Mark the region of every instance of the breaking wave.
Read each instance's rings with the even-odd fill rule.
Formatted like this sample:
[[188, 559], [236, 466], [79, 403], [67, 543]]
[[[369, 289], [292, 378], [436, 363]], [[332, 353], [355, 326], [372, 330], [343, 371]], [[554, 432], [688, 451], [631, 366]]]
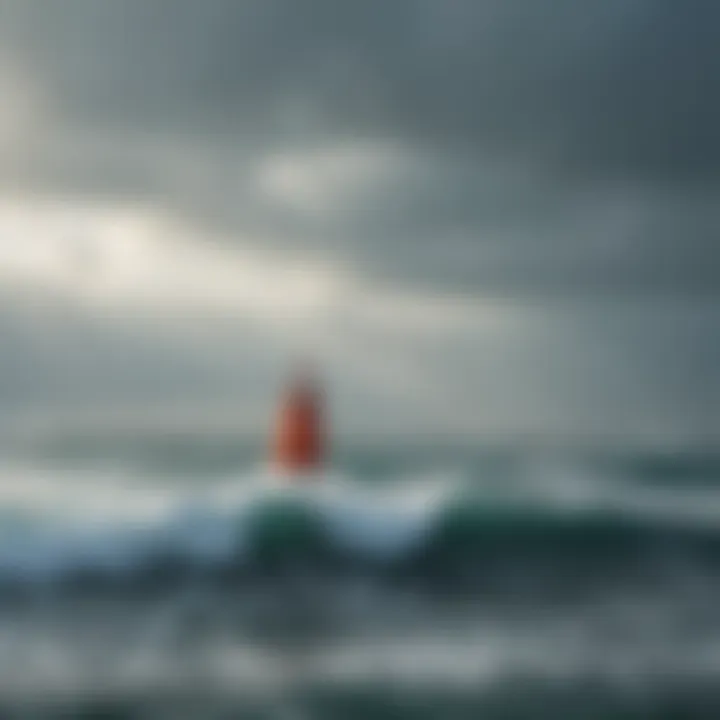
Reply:
[[55, 583], [150, 582], [157, 584], [201, 576], [248, 580], [255, 576], [288, 572], [371, 573], [393, 580], [413, 579], [451, 586], [457, 582], [485, 587], [516, 585], [555, 588], [569, 580], [576, 589], [580, 581], [607, 583], [615, 579], [667, 576], [693, 568], [707, 570], [720, 565], [720, 490], [713, 487], [651, 486], [557, 468], [536, 468], [531, 478], [480, 481], [448, 470], [431, 475], [406, 475], [378, 484], [335, 473], [294, 485], [258, 469], [205, 483], [163, 483], [154, 478], [127, 477], [121, 473], [68, 472], [18, 465], [0, 469], [0, 579], [7, 586]]

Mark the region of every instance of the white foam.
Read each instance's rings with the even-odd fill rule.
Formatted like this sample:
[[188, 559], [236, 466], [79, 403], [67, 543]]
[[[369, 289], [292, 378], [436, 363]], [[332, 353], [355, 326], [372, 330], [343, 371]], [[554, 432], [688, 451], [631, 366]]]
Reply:
[[162, 549], [194, 557], [216, 558], [242, 550], [249, 524], [246, 519], [261, 503], [286, 500], [296, 506], [314, 511], [339, 543], [362, 552], [390, 554], [404, 551], [422, 536], [442, 506], [450, 485], [436, 482], [370, 487], [335, 474], [291, 484], [260, 469], [202, 484], [182, 485], [109, 473], [51, 473], [43, 468], [7, 466], [0, 469], [0, 501], [5, 519], [0, 524], [0, 569], [30, 579], [51, 579], [74, 567], [123, 569]]
[[585, 468], [533, 466], [527, 475], [501, 485], [493, 477], [468, 484], [461, 476], [448, 472], [427, 476], [404, 477], [381, 483], [369, 483], [336, 472], [294, 483], [260, 468], [192, 484], [153, 477], [132, 476], [119, 471], [60, 471], [39, 465], [0, 465], [0, 574], [9, 573], [28, 579], [49, 579], [75, 567], [127, 569], [161, 550], [196, 558], [215, 559], [242, 552], [250, 525], [248, 518], [260, 504], [279, 500], [314, 512], [340, 546], [375, 557], [390, 558], [403, 554], [425, 538], [448, 507], [461, 501], [482, 508], [530, 507], [538, 512], [566, 513], [608, 511], [665, 522], [720, 527], [720, 491], [712, 488], [661, 488], [628, 484], [592, 476]]

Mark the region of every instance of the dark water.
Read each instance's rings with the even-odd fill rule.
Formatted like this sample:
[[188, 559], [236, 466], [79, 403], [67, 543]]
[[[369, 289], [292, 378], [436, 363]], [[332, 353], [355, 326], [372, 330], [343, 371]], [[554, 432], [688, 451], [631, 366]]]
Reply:
[[338, 451], [334, 471], [304, 487], [291, 487], [252, 464], [260, 451], [219, 440], [182, 439], [60, 443], [6, 452], [0, 478], [0, 717], [205, 718], [720, 718], [720, 456], [713, 452], [578, 452], [499, 448], [404, 447], [385, 450], [352, 447]]

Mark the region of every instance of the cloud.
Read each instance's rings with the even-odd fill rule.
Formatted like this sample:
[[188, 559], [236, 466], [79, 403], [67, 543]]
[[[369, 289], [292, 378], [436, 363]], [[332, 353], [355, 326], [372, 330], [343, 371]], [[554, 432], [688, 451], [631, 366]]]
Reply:
[[291, 320], [319, 310], [330, 302], [339, 281], [322, 268], [306, 267], [299, 263], [288, 264], [261, 254], [194, 236], [191, 228], [184, 227], [170, 216], [151, 209], [87, 205], [74, 206], [67, 202], [29, 204], [7, 202], [0, 204], [0, 282], [19, 291], [31, 288], [46, 294], [101, 308], [106, 307], [146, 314], [158, 311], [173, 314], [194, 313], [201, 316], [205, 313], [245, 316], [263, 321]]
[[718, 10], [712, 3], [694, 0], [679, 5], [671, 0], [609, 0], [579, 4], [570, 0], [481, 0], [453, 0], [443, 3], [402, 0], [391, 5], [375, 0], [351, 7], [322, 0], [268, 0], [244, 2], [213, 0], [200, 6], [191, 0], [131, 0], [101, 7], [87, 0], [64, 0], [51, 6], [41, 0], [9, 0], [7, 35], [18, 53], [29, 57], [66, 111], [103, 121], [231, 133], [359, 133], [459, 148], [479, 155], [513, 154], [540, 164], [592, 173], [616, 172], [643, 175], [717, 174], [720, 146], [715, 129], [720, 111], [713, 83], [720, 65], [716, 50]]
[[579, 4], [568, 0], [481, 0], [366, 2], [351, 7], [322, 0], [209, 0], [132, 0], [100, 6], [87, 0], [6, 0], [0, 42], [20, 74], [42, 94], [47, 138], [33, 147], [8, 182], [130, 199], [148, 197], [218, 226], [226, 236], [259, 236], [258, 242], [361, 266], [362, 271], [514, 295], [717, 292], [712, 239], [720, 229], [716, 199], [720, 164], [720, 107], [714, 85], [719, 65], [716, 6], [700, 0], [679, 4], [664, 0], [609, 0]]
[[29, 293], [78, 306], [92, 313], [102, 311], [126, 313], [140, 318], [213, 319], [249, 320], [267, 326], [279, 326], [283, 333], [299, 322], [303, 331], [337, 321], [373, 324], [395, 331], [441, 332], [478, 323], [489, 315], [491, 307], [465, 297], [433, 296], [402, 288], [374, 285], [344, 269], [260, 250], [251, 238], [243, 245], [208, 235], [177, 217], [150, 206], [136, 206], [4, 199], [0, 204], [0, 291], [21, 297]]
[[[5, 308], [0, 324], [7, 355], [4, 372], [8, 373], [3, 405], [6, 410], [22, 398], [31, 406], [38, 402], [76, 406], [74, 412], [108, 401], [114, 408], [112, 416], [128, 404], [158, 403], [173, 416], [178, 402], [196, 417], [200, 407], [216, 405], [215, 413], [228, 413], [227, 405], [241, 396], [245, 423], [257, 409], [258, 377], [267, 385], [293, 355], [308, 354], [347, 384], [351, 395], [360, 391], [375, 396], [378, 406], [396, 403], [428, 413], [431, 426], [453, 426], [458, 421], [438, 391], [436, 370], [421, 357], [412, 358], [413, 348], [430, 348], [433, 342], [450, 342], [467, 333], [502, 334], [515, 314], [509, 309], [463, 296], [436, 295], [394, 285], [377, 285], [337, 268], [313, 265], [291, 257], [273, 256], [208, 237], [174, 217], [146, 207], [6, 201], [0, 205], [0, 285]], [[231, 387], [242, 388], [237, 397], [227, 392]]]
[[122, 0], [4, 0], [0, 9], [0, 188], [0, 288], [6, 361], [0, 377], [6, 403], [47, 402], [147, 407], [247, 405], [249, 415], [264, 403], [258, 391], [292, 354], [316, 346], [337, 386], [339, 413], [348, 423], [423, 424], [437, 429], [530, 428], [678, 432], [715, 422], [717, 352], [720, 112], [716, 86], [720, 11], [705, 0], [407, 0], [340, 3], [330, 0]]
[[5, 57], [0, 49], [0, 95], [3, 100], [0, 110], [0, 159], [5, 167], [5, 172], [17, 170], [17, 159], [27, 152], [31, 144], [39, 139], [42, 123], [43, 102], [41, 95], [30, 79], [14, 66], [10, 59]]

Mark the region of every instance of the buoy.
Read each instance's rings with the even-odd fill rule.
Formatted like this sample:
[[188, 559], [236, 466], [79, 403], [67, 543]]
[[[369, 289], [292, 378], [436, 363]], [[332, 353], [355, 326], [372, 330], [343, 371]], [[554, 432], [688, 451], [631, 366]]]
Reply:
[[320, 469], [323, 463], [323, 436], [321, 398], [318, 388], [306, 372], [296, 374], [282, 398], [275, 426], [271, 454], [273, 466], [285, 474], [297, 476], [310, 474]]

